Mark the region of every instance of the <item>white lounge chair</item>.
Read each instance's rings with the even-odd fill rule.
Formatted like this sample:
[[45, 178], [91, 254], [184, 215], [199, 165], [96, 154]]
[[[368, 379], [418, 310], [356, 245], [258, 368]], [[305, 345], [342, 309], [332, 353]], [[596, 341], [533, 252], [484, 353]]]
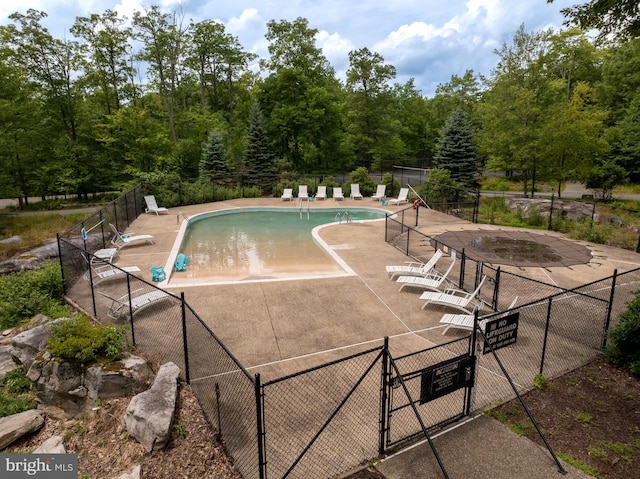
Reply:
[[333, 190], [333, 199], [336, 201], [344, 200], [344, 196], [341, 187], [334, 187]]
[[386, 185], [382, 184], [378, 185], [377, 184], [377, 189], [375, 194], [370, 198], [375, 201], [379, 201], [383, 198], [385, 197]]
[[307, 185], [301, 185], [299, 186], [298, 195], [298, 200], [301, 201], [309, 200], [308, 191]]
[[326, 187], [325, 185], [322, 185], [318, 186], [317, 192], [315, 196], [315, 199], [320, 200], [324, 200], [327, 198]]
[[154, 290], [143, 293], [141, 289], [131, 291], [131, 297], [130, 301], [127, 293], [119, 298], [115, 298], [108, 294], [102, 291], [96, 291], [111, 301], [108, 312], [108, 316], [116, 320], [120, 318], [124, 314], [125, 316], [134, 315], [143, 309], [173, 296], [168, 293], [159, 289]]
[[165, 207], [159, 207], [154, 196], [155, 195], [149, 195], [144, 197], [145, 202], [147, 206], [145, 211], [148, 213], [154, 213], [157, 215], [161, 213], [169, 214], [169, 210]]
[[482, 305], [480, 301], [476, 302], [475, 299], [479, 292], [487, 276], [485, 275], [471, 294], [467, 292], [451, 288], [443, 292], [425, 292], [421, 294], [420, 299], [426, 300], [422, 307], [423, 310], [429, 305], [437, 305], [446, 306], [463, 312], [471, 315], [474, 308], [481, 309]]
[[[442, 316], [439, 322], [447, 325], [444, 329], [442, 333], [444, 336], [450, 328], [468, 330], [473, 330], [474, 324], [474, 313], [470, 314], [455, 314], [447, 313]], [[491, 314], [489, 319], [493, 320], [508, 314], [510, 310], [514, 307], [518, 299], [517, 295], [505, 311], [503, 315], [497, 315]], [[480, 317], [478, 319], [478, 324], [481, 330], [484, 331], [487, 319]]]
[[432, 256], [427, 263], [409, 262], [403, 265], [394, 265], [386, 266], [386, 270], [389, 275], [391, 280], [395, 280], [397, 277], [402, 275], [407, 276], [423, 276], [431, 272], [440, 258], [442, 257], [443, 253], [439, 248]]
[[94, 285], [96, 285], [104, 280], [120, 278], [126, 278], [126, 273], [136, 273], [141, 271], [139, 267], [135, 266], [122, 267], [120, 268], [115, 266], [110, 263], [103, 263], [102, 261], [98, 267], [95, 262], [90, 261], [84, 253], [81, 254], [89, 266], [83, 277], [87, 281], [92, 281]]
[[110, 227], [115, 235], [111, 238], [111, 242], [115, 247], [119, 249], [131, 244], [134, 244], [143, 241], [153, 244], [153, 236], [148, 234], [138, 235], [132, 234], [124, 234], [118, 231], [116, 227], [113, 224], [109, 223]]
[[362, 200], [363, 198], [362, 194], [360, 192], [359, 188], [359, 184], [351, 184], [350, 198], [355, 200], [359, 199]]
[[399, 194], [397, 198], [390, 199], [388, 200], [389, 204], [399, 205], [404, 203], [408, 203], [408, 198], [407, 200], [408, 192], [409, 192], [408, 188], [401, 188]]
[[450, 286], [451, 282], [446, 279], [456, 263], [456, 255], [454, 249], [451, 256], [452, 260], [448, 268], [444, 274], [439, 274], [435, 269], [423, 276], [400, 276], [397, 280], [401, 285], [398, 291], [402, 291], [406, 287], [416, 288], [435, 291], [440, 291], [442, 284]]
[[281, 196], [282, 201], [292, 201], [293, 197], [293, 189], [291, 188], [285, 188], [283, 193]]

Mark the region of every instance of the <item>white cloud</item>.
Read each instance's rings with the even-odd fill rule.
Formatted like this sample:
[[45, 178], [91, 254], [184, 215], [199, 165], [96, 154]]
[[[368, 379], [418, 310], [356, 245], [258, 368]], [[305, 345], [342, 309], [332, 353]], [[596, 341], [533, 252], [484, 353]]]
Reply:
[[264, 57], [268, 55], [268, 43], [265, 38], [268, 20], [294, 20], [298, 17], [307, 18], [309, 27], [318, 30], [317, 43], [340, 77], [348, 69], [348, 52], [365, 47], [384, 56], [385, 62], [396, 67], [399, 83], [414, 76], [416, 85], [427, 95], [433, 94], [435, 84], [448, 82], [452, 74], [461, 75], [468, 69], [488, 75], [496, 60], [493, 51], [504, 42], [509, 42], [520, 25], [524, 23], [527, 31], [537, 31], [550, 26], [560, 27], [562, 22], [561, 9], [573, 5], [576, 0], [556, 0], [550, 5], [542, 0], [412, 0], [369, 0], [365, 1], [325, 0], [318, 2], [297, 0], [20, 0], [20, 4], [11, 4], [9, 0], [0, 0], [0, 25], [9, 24], [8, 15], [17, 10], [24, 14], [30, 8], [44, 11], [50, 16], [42, 22], [56, 38], [71, 37], [69, 30], [77, 16], [104, 12], [107, 8], [131, 19], [134, 11], [147, 9], [153, 4], [159, 5], [162, 11], [171, 12], [181, 8], [187, 21], [219, 20], [224, 23], [227, 31], [237, 37], [244, 49]]

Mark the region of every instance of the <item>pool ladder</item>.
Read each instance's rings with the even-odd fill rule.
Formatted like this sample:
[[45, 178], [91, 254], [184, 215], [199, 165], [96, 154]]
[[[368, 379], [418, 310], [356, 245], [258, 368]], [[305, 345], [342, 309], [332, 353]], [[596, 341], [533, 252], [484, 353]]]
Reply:
[[352, 221], [349, 215], [349, 212], [346, 211], [342, 213], [338, 212], [335, 217], [335, 221], [341, 224], [344, 220], [345, 223], [348, 223]]
[[176, 221], [178, 225], [180, 221], [180, 216], [181, 216], [188, 222], [186, 223], [190, 223], [190, 219], [182, 212], [180, 211], [176, 216]]
[[[303, 205], [304, 201], [300, 199], [298, 201], [299, 206], [299, 210], [300, 218], [301, 220], [303, 217]], [[307, 202], [307, 206], [306, 211], [307, 219], [310, 219], [310, 205], [308, 200]]]

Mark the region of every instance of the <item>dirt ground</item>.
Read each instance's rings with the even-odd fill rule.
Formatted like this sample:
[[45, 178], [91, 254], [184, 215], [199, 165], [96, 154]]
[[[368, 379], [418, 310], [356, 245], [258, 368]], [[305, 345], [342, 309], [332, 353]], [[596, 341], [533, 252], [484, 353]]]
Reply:
[[[626, 479], [640, 476], [640, 379], [613, 367], [599, 359], [524, 395], [525, 402], [557, 455], [570, 463], [572, 459], [583, 465], [583, 470], [599, 478], [614, 479]], [[72, 420], [47, 419], [45, 427], [38, 433], [13, 444], [6, 453], [32, 450], [53, 434], [63, 434], [68, 453], [78, 453], [80, 478], [89, 479], [116, 477], [140, 463], [144, 478], [179, 478], [240, 479], [240, 474], [235, 470], [222, 445], [215, 441], [214, 435], [189, 387], [181, 387], [171, 442], [165, 450], [147, 454], [139, 443], [127, 435], [124, 423], [124, 413], [130, 399], [105, 401], [92, 417]], [[519, 403], [512, 401], [494, 409], [490, 414], [536, 442], [543, 444]], [[379, 472], [365, 469], [349, 475], [346, 479], [385, 479]]]
[[[535, 389], [524, 395], [524, 401], [557, 455], [570, 463], [572, 458], [583, 466], [584, 471], [599, 478], [614, 479], [627, 479], [640, 476], [640, 378], [613, 367], [600, 358], [583, 367], [547, 383], [542, 389]], [[541, 445], [543, 444], [518, 401], [512, 401], [494, 409], [490, 414]]]

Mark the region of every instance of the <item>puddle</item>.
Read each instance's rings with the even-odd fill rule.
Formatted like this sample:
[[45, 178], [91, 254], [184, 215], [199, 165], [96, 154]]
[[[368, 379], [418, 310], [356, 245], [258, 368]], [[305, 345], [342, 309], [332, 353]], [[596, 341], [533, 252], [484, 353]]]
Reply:
[[528, 240], [511, 238], [499, 236], [480, 236], [470, 240], [467, 244], [467, 246], [477, 251], [492, 254], [504, 260], [511, 261], [518, 263], [525, 262], [539, 263], [558, 262], [562, 262], [562, 256], [554, 252], [549, 245]]

